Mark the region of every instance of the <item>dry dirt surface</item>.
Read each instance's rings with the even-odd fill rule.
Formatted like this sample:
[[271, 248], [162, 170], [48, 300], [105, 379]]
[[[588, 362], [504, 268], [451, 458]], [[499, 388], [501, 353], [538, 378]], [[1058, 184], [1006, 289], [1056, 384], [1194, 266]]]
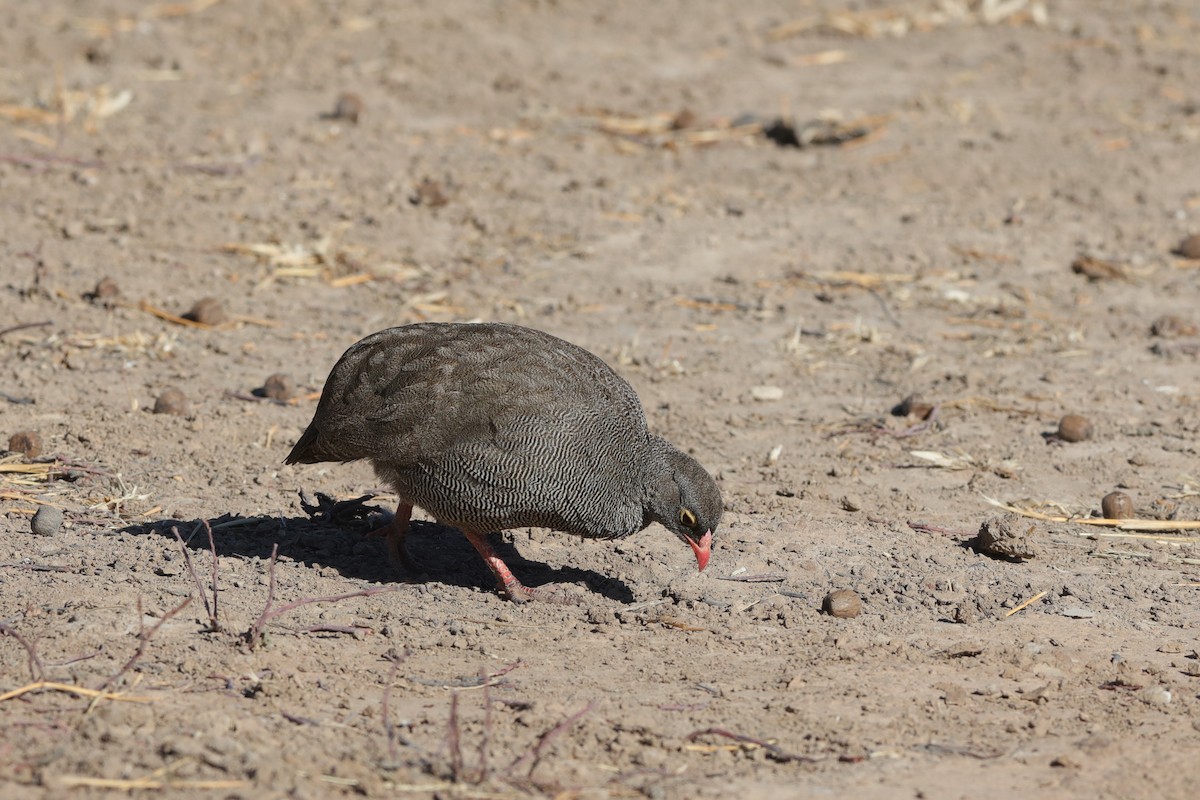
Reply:
[[[0, 468], [0, 792], [5, 798], [110, 797], [160, 787], [179, 797], [880, 797], [1194, 797], [1200, 753], [1200, 555], [1199, 370], [1200, 196], [1200, 6], [1191, 0], [490, 2], [49, 0], [0, 7], [0, 445], [19, 432]], [[429, 574], [406, 576], [367, 533], [396, 502], [365, 464], [283, 466], [336, 357], [368, 332], [420, 320], [505, 320], [544, 329], [599, 353], [639, 390], [652, 427], [696, 456], [717, 477], [727, 505], [707, 572], [658, 525], [615, 544], [521, 529], [496, 538], [500, 551], [527, 584], [563, 583], [579, 603], [515, 605], [502, 599], [464, 538], [427, 520], [410, 537]], [[1134, 522], [1094, 524], [1110, 491], [1127, 494]]]

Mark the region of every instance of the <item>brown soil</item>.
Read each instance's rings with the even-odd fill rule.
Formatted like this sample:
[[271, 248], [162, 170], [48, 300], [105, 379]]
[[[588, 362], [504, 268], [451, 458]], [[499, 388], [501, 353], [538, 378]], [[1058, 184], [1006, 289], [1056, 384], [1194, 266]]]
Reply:
[[[78, 2], [50, 1], [0, 11], [1, 434], [40, 433], [42, 456], [9, 455], [0, 474], [0, 691], [44, 680], [109, 694], [97, 698], [43, 686], [0, 701], [0, 792], [6, 797], [112, 797], [104, 786], [173, 786], [175, 796], [710, 797], [1185, 797], [1195, 792], [1200, 733], [1197, 530], [1134, 533], [1064, 521], [1004, 521], [1015, 545], [995, 558], [973, 549], [979, 524], [1002, 515], [986, 498], [1064, 518], [1097, 515], [1101, 496], [1120, 488], [1143, 519], [1200, 519], [1197, 262], [1174, 250], [1200, 227], [1200, 12], [1178, 1], [658, 3]], [[426, 522], [411, 537], [430, 574], [415, 580], [392, 568], [367, 516], [309, 517], [297, 490], [391, 508], [367, 465], [283, 466], [336, 356], [367, 332], [422, 319], [513, 321], [553, 332], [604, 356], [639, 390], [654, 429], [694, 453], [718, 478], [728, 505], [708, 571], [658, 526], [614, 545], [524, 529], [504, 535], [501, 551], [527, 583], [572, 583], [579, 605], [515, 605], [501, 599], [463, 537]], [[849, 619], [821, 613], [827, 593], [853, 590], [863, 610]], [[65, 524], [50, 537], [29, 532], [38, 504], [63, 509]], [[218, 631], [205, 611], [213, 565], [203, 521], [215, 532]], [[1057, 423], [1070, 412], [1092, 422], [1091, 438], [1064, 442]], [[274, 546], [274, 606], [331, 595], [262, 620]], [[915, 392], [907, 419], [888, 413]], [[254, 395], [276, 373], [270, 398]]]

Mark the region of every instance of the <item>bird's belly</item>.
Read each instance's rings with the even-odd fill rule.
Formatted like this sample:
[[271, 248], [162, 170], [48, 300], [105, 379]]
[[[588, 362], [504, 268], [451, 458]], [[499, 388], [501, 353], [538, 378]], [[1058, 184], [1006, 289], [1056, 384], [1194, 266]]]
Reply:
[[448, 468], [445, 464], [433, 465], [416, 464], [403, 469], [376, 464], [376, 473], [409, 503], [422, 508], [442, 523], [482, 532], [528, 527], [546, 528], [592, 538], [612, 539], [628, 535], [644, 527], [641, 505], [604, 498], [602, 489], [583, 481], [568, 487], [551, 482], [522, 479], [509, 474], [480, 474], [477, 470]]

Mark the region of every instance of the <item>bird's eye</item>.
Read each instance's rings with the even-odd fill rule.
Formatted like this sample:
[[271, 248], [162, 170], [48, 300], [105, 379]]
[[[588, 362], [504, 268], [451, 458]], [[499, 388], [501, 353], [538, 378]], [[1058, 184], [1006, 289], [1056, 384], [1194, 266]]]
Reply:
[[682, 525], [688, 528], [694, 528], [697, 524], [697, 519], [694, 513], [690, 510], [686, 508], [681, 508], [679, 515], [679, 520]]

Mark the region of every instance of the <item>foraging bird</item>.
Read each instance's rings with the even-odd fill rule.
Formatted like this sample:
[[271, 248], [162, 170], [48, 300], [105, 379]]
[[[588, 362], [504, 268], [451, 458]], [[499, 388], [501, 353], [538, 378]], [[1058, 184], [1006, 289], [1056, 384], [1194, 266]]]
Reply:
[[412, 571], [416, 571], [404, 543], [413, 506], [422, 507], [441, 523], [459, 528], [485, 561], [503, 594], [517, 603], [536, 598], [540, 593], [521, 584], [487, 542], [489, 532], [522, 527], [541, 527], [601, 540], [625, 537], [657, 521], [691, 547], [701, 571], [709, 561], [712, 537], [724, 509], [717, 484], [697, 461], [649, 431], [636, 392], [601, 359], [586, 350], [544, 332], [508, 324], [422, 323], [382, 330], [352, 345], [335, 365], [326, 382], [314, 418], [287, 457], [286, 463], [370, 461], [377, 475], [400, 496], [395, 518], [375, 533], [386, 534], [392, 554]]

